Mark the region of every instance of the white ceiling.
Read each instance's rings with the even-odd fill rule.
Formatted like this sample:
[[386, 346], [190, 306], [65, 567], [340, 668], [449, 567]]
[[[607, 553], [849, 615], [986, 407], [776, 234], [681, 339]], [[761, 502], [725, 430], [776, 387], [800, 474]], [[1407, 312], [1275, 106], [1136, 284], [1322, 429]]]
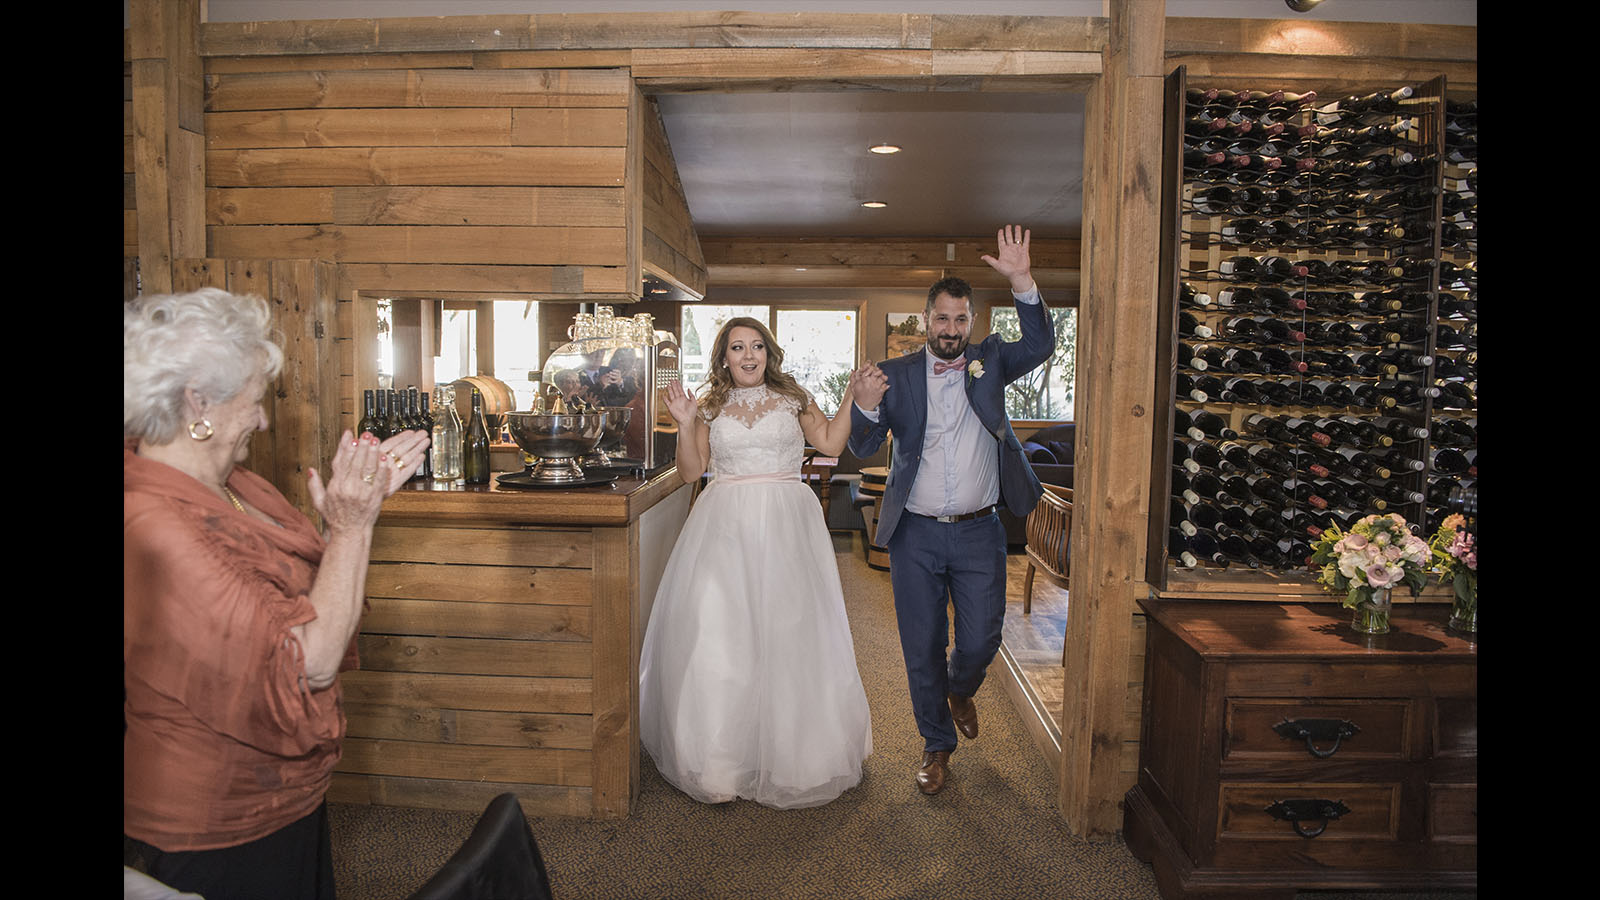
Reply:
[[[838, 90], [825, 92], [656, 94], [696, 229], [703, 235], [754, 235], [778, 237], [884, 237], [981, 236], [1011, 221], [1052, 237], [1081, 237], [1083, 96], [1069, 93], [988, 93]], [[860, 12], [1078, 16], [1104, 15], [1100, 0], [722, 0], [207, 0], [207, 21], [240, 21], [576, 12], [649, 12], [733, 9], [757, 12]], [[1283, 18], [1476, 25], [1478, 0], [1327, 0], [1310, 14], [1293, 13], [1282, 0], [1166, 0], [1168, 16]], [[905, 147], [899, 155], [879, 156], [866, 152], [870, 145], [886, 141]], [[871, 199], [889, 203], [885, 209], [863, 209], [859, 203]]]

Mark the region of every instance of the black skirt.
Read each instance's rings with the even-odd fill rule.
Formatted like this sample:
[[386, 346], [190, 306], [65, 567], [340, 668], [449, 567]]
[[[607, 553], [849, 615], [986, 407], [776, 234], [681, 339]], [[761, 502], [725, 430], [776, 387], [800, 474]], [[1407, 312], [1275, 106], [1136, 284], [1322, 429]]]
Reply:
[[308, 816], [262, 838], [233, 847], [196, 851], [167, 852], [125, 836], [125, 862], [176, 890], [200, 894], [208, 900], [335, 900], [335, 890], [331, 852], [331, 841], [326, 801]]

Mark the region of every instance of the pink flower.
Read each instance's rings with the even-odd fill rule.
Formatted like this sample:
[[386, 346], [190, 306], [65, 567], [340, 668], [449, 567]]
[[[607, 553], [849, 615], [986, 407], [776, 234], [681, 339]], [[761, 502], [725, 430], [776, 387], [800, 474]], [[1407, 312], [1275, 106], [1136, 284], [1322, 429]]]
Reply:
[[1354, 550], [1359, 550], [1365, 548], [1368, 542], [1366, 537], [1360, 534], [1354, 533], [1348, 533], [1338, 543], [1335, 548], [1336, 551], [1341, 553]]
[[1364, 570], [1367, 582], [1372, 588], [1382, 588], [1389, 587], [1398, 582], [1402, 574], [1399, 568], [1385, 565], [1381, 563], [1373, 563]]

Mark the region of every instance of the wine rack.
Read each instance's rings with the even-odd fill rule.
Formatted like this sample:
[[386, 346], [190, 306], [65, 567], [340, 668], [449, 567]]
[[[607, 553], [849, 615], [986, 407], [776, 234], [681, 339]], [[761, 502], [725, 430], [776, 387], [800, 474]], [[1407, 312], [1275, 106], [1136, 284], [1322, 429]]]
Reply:
[[1242, 592], [1321, 593], [1305, 560], [1318, 530], [1335, 521], [1345, 528], [1369, 513], [1398, 513], [1426, 538], [1446, 512], [1451, 488], [1476, 478], [1476, 101], [1446, 100], [1444, 79], [1347, 97], [1221, 89], [1189, 84], [1181, 66], [1168, 77], [1164, 135], [1162, 305], [1158, 313], [1157, 425], [1153, 450], [1147, 580], [1158, 589], [1237, 581]]

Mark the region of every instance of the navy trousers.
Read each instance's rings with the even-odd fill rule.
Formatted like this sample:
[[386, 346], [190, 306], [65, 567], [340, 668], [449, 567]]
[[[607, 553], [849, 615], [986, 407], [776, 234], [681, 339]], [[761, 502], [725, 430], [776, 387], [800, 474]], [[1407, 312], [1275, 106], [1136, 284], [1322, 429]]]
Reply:
[[[1006, 571], [1005, 530], [997, 515], [948, 524], [907, 512], [899, 521], [889, 542], [891, 581], [914, 716], [928, 752], [955, 750], [958, 736], [946, 701], [949, 693], [969, 697], [975, 695], [1000, 644], [1005, 607]], [[949, 606], [954, 608], [954, 650], [946, 657], [950, 633]]]

